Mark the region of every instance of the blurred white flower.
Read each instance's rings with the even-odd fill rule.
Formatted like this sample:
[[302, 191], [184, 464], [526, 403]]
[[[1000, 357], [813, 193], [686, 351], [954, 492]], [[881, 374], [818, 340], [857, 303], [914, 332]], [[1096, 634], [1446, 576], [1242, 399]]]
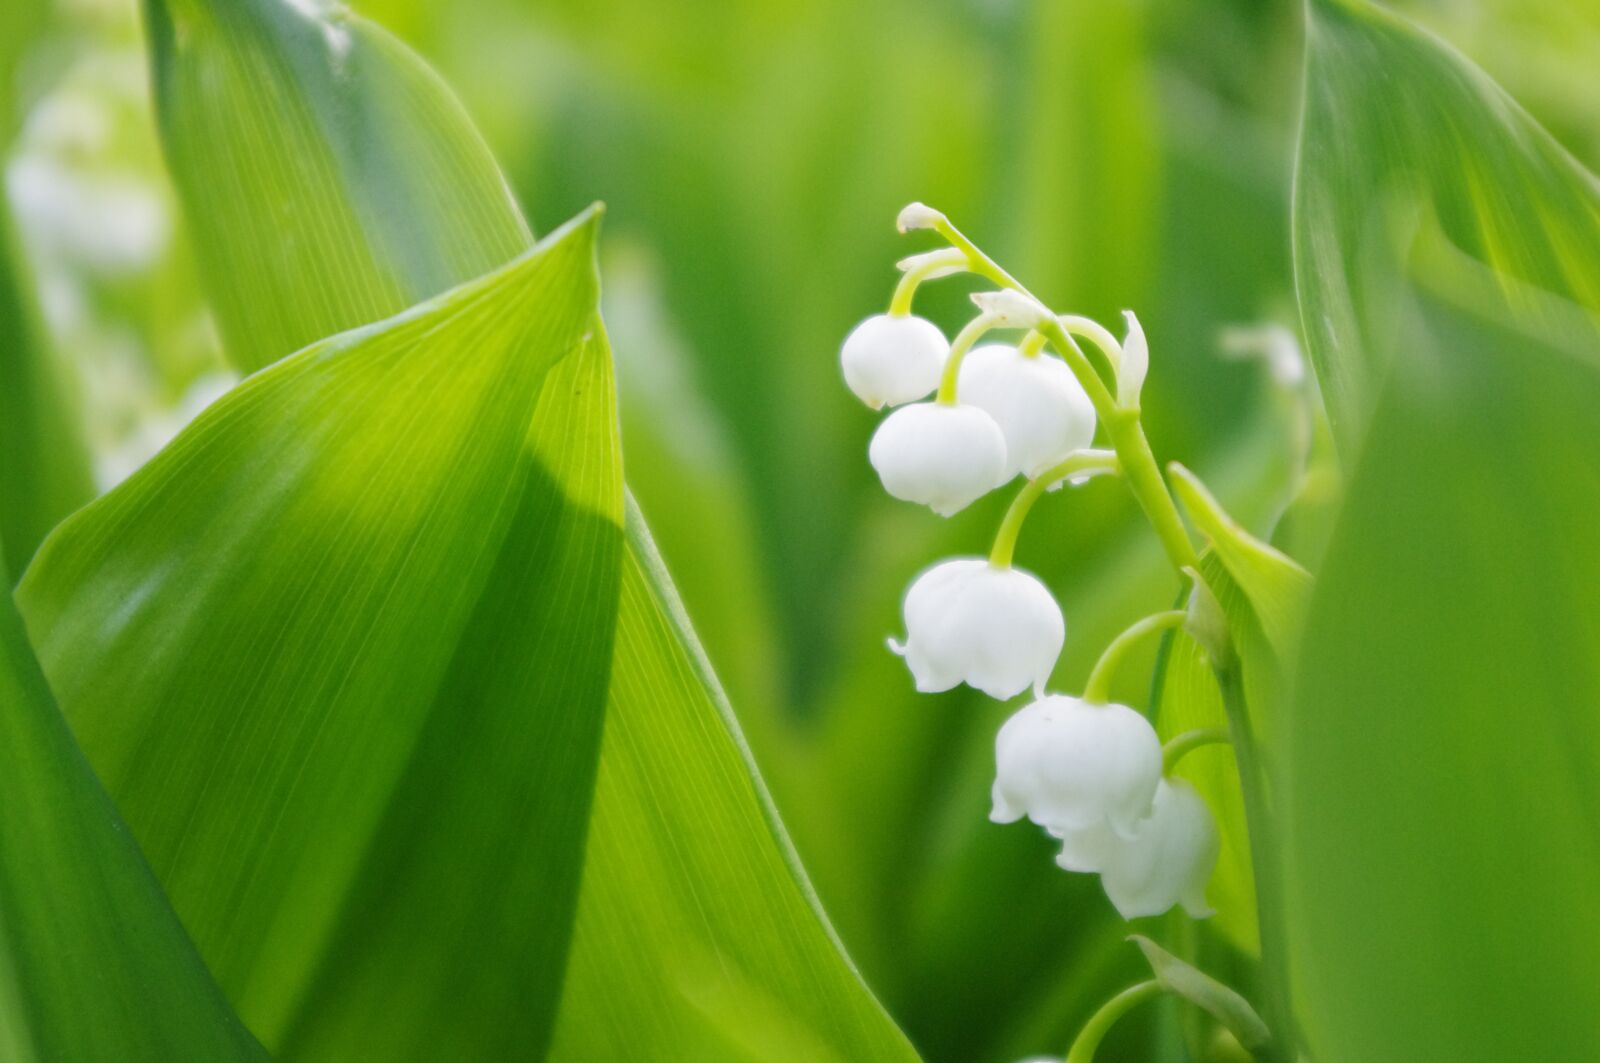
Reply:
[[1117, 371], [1117, 384], [1118, 404], [1126, 408], [1137, 407], [1148, 370], [1149, 355], [1147, 338], [1134, 312], [1125, 309], [1124, 314], [1127, 324], [1127, 332], [1122, 344], [1122, 354]]
[[1058, 604], [1045, 586], [1034, 576], [1008, 567], [998, 567], [981, 558], [962, 558], [939, 563], [918, 576], [908, 591], [903, 608], [907, 637], [903, 646], [890, 639], [890, 648], [905, 658], [921, 693], [948, 690], [963, 682], [999, 700], [1006, 700], [1031, 687], [1038, 689], [1047, 681], [1064, 643], [1064, 620]]
[[95, 458], [95, 479], [101, 492], [111, 489], [138, 470], [161, 450], [201, 413], [238, 383], [239, 377], [229, 370], [209, 374], [196, 380], [172, 409], [152, 413], [140, 419], [117, 445], [97, 454]]
[[898, 499], [926, 505], [941, 516], [951, 516], [1003, 482], [1006, 463], [1005, 438], [989, 413], [966, 404], [920, 403], [901, 407], [884, 420], [873, 437], [868, 456], [888, 493]]
[[938, 327], [926, 319], [912, 315], [879, 314], [866, 318], [847, 337], [841, 349], [841, 365], [847, 385], [868, 407], [896, 406], [924, 398], [938, 386], [950, 344]]
[[1157, 788], [1150, 816], [1136, 824], [1131, 837], [1122, 837], [1102, 823], [1082, 830], [1053, 831], [1064, 843], [1056, 862], [1067, 871], [1098, 872], [1109, 899], [1125, 919], [1163, 914], [1179, 903], [1193, 919], [1213, 915], [1204, 894], [1218, 857], [1220, 842], [1213, 816], [1205, 802], [1189, 783], [1180, 779], [1162, 779]]
[[1152, 726], [1139, 712], [1118, 704], [1092, 704], [1071, 696], [1048, 695], [1028, 705], [1007, 720], [996, 737], [996, 769], [991, 820], [1007, 824], [1025, 817], [1059, 834], [1106, 826], [1122, 837], [1132, 837], [1140, 821], [1150, 814], [1162, 769], [1161, 744]]
[[1020, 473], [1031, 478], [1059, 463], [1072, 453], [1092, 445], [1096, 423], [1094, 407], [1064, 361], [1044, 355], [1026, 356], [1013, 345], [993, 344], [977, 347], [966, 355], [960, 370], [957, 389], [962, 402], [984, 409], [995, 419], [1004, 435], [1007, 449], [1006, 480]]

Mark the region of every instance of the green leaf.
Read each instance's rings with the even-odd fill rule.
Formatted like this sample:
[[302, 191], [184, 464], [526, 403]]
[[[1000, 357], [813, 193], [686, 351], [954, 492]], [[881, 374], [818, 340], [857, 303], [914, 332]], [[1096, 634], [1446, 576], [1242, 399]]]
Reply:
[[0, 809], [0, 985], [0, 1056], [15, 1063], [94, 1063], [105, 1059], [159, 1063], [177, 1059], [266, 1060], [265, 1053], [234, 1016], [168, 904], [139, 851], [65, 725], [33, 655], [11, 597], [9, 572], [0, 558]]
[[25, 564], [47, 532], [63, 517], [93, 496], [87, 453], [70, 408], [58, 364], [47, 346], [35, 307], [33, 287], [21, 262], [18, 244], [12, 237], [6, 206], [0, 202], [0, 379], [6, 383], [0, 389], [0, 534], [17, 565]]
[[507, 1058], [540, 1054], [549, 1039], [579, 880], [616, 614], [621, 543], [621, 494], [608, 349], [594, 322], [593, 213], [504, 268], [391, 320], [321, 342], [256, 375], [228, 394], [132, 479], [61, 525], [42, 548], [18, 592], [42, 659], [70, 722], [217, 978], [249, 1026], [283, 1059]]
[[[1174, 463], [1168, 468], [1172, 485], [1185, 510], [1210, 542], [1213, 554], [1242, 593], [1279, 661], [1291, 657], [1312, 582], [1308, 572], [1280, 551], [1257, 538], [1225, 512], [1204, 484], [1181, 464]], [[1237, 615], [1229, 610], [1231, 603], [1219, 594], [1217, 598], [1231, 618]]]
[[1168, 952], [1148, 938], [1140, 935], [1131, 935], [1129, 939], [1137, 944], [1147, 959], [1158, 982], [1169, 992], [1192, 1003], [1208, 1012], [1237, 1038], [1241, 1045], [1251, 1050], [1266, 1044], [1271, 1038], [1271, 1033], [1247, 1000], [1234, 990]]
[[1424, 233], [1435, 233], [1451, 250], [1491, 270], [1490, 299], [1511, 300], [1518, 317], [1546, 328], [1557, 314], [1506, 289], [1518, 285], [1565, 296], [1592, 314], [1600, 308], [1600, 276], [1593, 267], [1598, 217], [1595, 179], [1488, 77], [1438, 40], [1361, 0], [1317, 0], [1309, 5], [1307, 77], [1295, 203], [1296, 276], [1306, 337], [1341, 449], [1348, 459], [1356, 449], [1393, 357], [1406, 353], [1397, 340], [1404, 300], [1390, 283]]
[[[1318, 1058], [1585, 1059], [1600, 1053], [1600, 1022], [1589, 1000], [1600, 979], [1600, 833], [1600, 665], [1594, 651], [1600, 627], [1600, 543], [1591, 532], [1600, 497], [1592, 428], [1600, 419], [1600, 186], [1477, 70], [1433, 40], [1373, 9], [1312, 4], [1311, 62], [1297, 204], [1298, 274], [1315, 353], [1341, 411], [1343, 440], [1360, 451], [1311, 605], [1284, 738], [1287, 875], [1296, 984], [1309, 1051]], [[1374, 225], [1373, 206], [1396, 203], [1413, 225]]]
[[[497, 267], [525, 249], [532, 240], [494, 160], [450, 91], [427, 66], [382, 29], [333, 3], [274, 0], [146, 0], [158, 118], [170, 167], [194, 233], [228, 354], [240, 368], [251, 371], [332, 333], [374, 321]], [[284, 238], [296, 214], [315, 204], [318, 235], [313, 241]]]
[[[639, 514], [629, 511], [607, 718], [581, 900], [552, 1051], [560, 1057], [592, 1058], [599, 1044], [615, 1058], [654, 1058], [675, 1044], [693, 1058], [740, 1058], [779, 1051], [777, 1043], [751, 1045], [753, 1015], [763, 1016], [797, 1057], [856, 1059], [912, 1058], [909, 1046], [863, 985], [828, 928], [751, 765], [739, 732], [687, 626]], [[503, 190], [499, 181], [466, 180], [434, 202], [397, 203], [373, 192], [384, 176], [346, 168], [317, 183], [280, 181], [249, 191], [221, 177], [248, 169], [204, 149], [196, 128], [248, 143], [286, 143], [295, 128], [313, 158], [335, 150], [283, 109], [251, 113], [248, 129], [228, 133], [240, 115], [200, 88], [199, 78], [178, 69], [189, 63], [242, 86], [242, 99], [292, 93], [299, 69], [280, 59], [254, 59], [246, 74], [237, 56], [287, 55], [343, 73], [342, 40], [357, 52], [378, 33], [346, 16], [289, 40], [270, 28], [304, 15], [279, 13], [216, 24], [191, 47], [156, 50], [158, 99], [169, 144], [188, 137], [195, 151], [168, 150], [192, 212], [230, 222], [198, 224], [198, 237], [217, 256], [234, 253], [257, 269], [210, 273], [226, 335], [251, 331], [231, 307], [269, 305], [288, 336], [359, 324], [364, 313], [398, 311], [406, 297], [388, 279], [418, 269], [415, 259], [453, 262], [456, 270], [526, 236], [519, 218], [501, 216], [489, 234], [457, 229], [449, 203]], [[431, 131], [398, 108], [365, 116], [340, 134], [387, 158], [426, 134], [459, 144], [477, 141], [460, 113]], [[380, 60], [419, 70], [416, 59], [390, 50], [354, 75], [308, 81], [316, 92], [370, 93], [357, 81], [392, 82], [396, 74], [374, 70]], [[292, 262], [272, 250], [277, 243], [293, 243], [306, 258], [343, 261], [324, 288], [299, 282]], [[428, 241], [477, 240], [473, 254], [444, 255]], [[249, 9], [288, 11], [290, 5], [250, 0]], [[480, 960], [497, 971], [507, 958], [497, 949]], [[468, 778], [439, 783], [471, 797]], [[271, 354], [248, 347], [243, 361]], [[356, 233], [347, 219], [360, 215], [364, 227]]]

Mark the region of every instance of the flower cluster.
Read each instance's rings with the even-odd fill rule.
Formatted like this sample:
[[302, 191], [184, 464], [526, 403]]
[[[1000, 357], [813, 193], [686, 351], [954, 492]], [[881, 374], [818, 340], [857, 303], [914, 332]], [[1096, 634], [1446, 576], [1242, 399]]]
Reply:
[[[1082, 698], [1045, 692], [1066, 637], [1062, 609], [1038, 577], [1011, 567], [1013, 545], [1027, 511], [1043, 492], [1121, 468], [1116, 453], [1092, 450], [1100, 418], [1136, 415], [1149, 355], [1144, 333], [1131, 311], [1122, 341], [1087, 318], [1057, 317], [970, 244], [937, 212], [915, 203], [900, 215], [900, 229], [934, 229], [953, 245], [900, 261], [902, 277], [887, 313], [866, 318], [846, 338], [840, 356], [845, 383], [869, 408], [895, 407], [872, 437], [868, 456], [888, 494], [949, 517], [1019, 475], [1026, 480], [988, 556], [941, 561], [917, 576], [904, 599], [905, 640], [888, 643], [905, 661], [920, 692], [940, 692], [965, 684], [1001, 701], [1031, 690], [1034, 699], [1007, 720], [997, 735], [992, 820], [1005, 824], [1027, 818], [1062, 842], [1057, 864], [1068, 871], [1099, 873], [1109, 898], [1125, 918], [1159, 914], [1179, 904], [1194, 918], [1210, 914], [1203, 895], [1218, 853], [1218, 835], [1208, 807], [1189, 783], [1165, 776], [1163, 748], [1151, 723], [1135, 709], [1107, 702], [1103, 689], [1128, 637], [1109, 648]], [[910, 312], [915, 290], [925, 281], [965, 271], [1002, 283], [1001, 289], [973, 295], [978, 315], [951, 341], [935, 324]], [[1072, 337], [1075, 333], [1096, 345], [1115, 375], [1114, 387], [1104, 384]], [[1129, 636], [1178, 625], [1183, 612], [1152, 617]], [[1015, 342], [977, 342], [993, 331], [1021, 333]]]

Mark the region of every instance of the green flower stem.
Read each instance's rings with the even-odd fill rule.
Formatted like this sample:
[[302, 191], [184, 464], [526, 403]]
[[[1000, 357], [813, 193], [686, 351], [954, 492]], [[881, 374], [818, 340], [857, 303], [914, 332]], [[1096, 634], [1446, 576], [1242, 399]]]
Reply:
[[903, 317], [911, 313], [914, 295], [919, 286], [925, 281], [936, 275], [944, 275], [954, 270], [964, 269], [967, 258], [963, 255], [958, 257], [952, 254], [950, 258], [929, 256], [916, 266], [904, 272], [894, 291], [888, 311], [890, 316]]
[[1000, 525], [990, 556], [990, 564], [1001, 569], [1011, 565], [1017, 539], [1026, 517], [1034, 504], [1050, 486], [1071, 476], [1083, 474], [1114, 473], [1120, 470], [1120, 462], [1114, 453], [1101, 450], [1083, 450], [1075, 453], [1036, 477], [1030, 479], [1018, 493]]
[[1094, 667], [1085, 686], [1083, 700], [1093, 704], [1103, 704], [1108, 700], [1110, 684], [1121, 661], [1134, 646], [1148, 636], [1182, 626], [1188, 618], [1186, 610], [1169, 610], [1148, 616], [1136, 622], [1115, 638], [1104, 651]]
[[1142, 426], [1138, 409], [1114, 408], [1101, 415], [1101, 421], [1114, 448], [1123, 462], [1124, 472], [1130, 487], [1157, 533], [1168, 556], [1175, 569], [1198, 568], [1198, 556], [1163, 478]]
[[952, 342], [951, 349], [946, 361], [937, 395], [937, 403], [953, 406], [957, 400], [957, 384], [962, 360], [978, 339], [997, 326], [996, 318], [988, 314], [981, 314], [966, 325]]
[[1152, 979], [1126, 988], [1111, 998], [1094, 1013], [1081, 1029], [1064, 1059], [1064, 1063], [1092, 1063], [1098, 1047], [1112, 1026], [1127, 1013], [1141, 1003], [1159, 995], [1164, 990], [1159, 981]]
[[1235, 660], [1221, 667], [1214, 662], [1239, 773], [1246, 816], [1250, 852], [1256, 887], [1265, 1020], [1275, 1037], [1269, 1051], [1257, 1052], [1260, 1060], [1286, 1061], [1294, 1057], [1290, 1049], [1297, 1041], [1290, 994], [1283, 893], [1276, 856], [1277, 846], [1274, 815], [1265, 789], [1265, 777], [1248, 714], [1243, 676]]
[[1214, 727], [1188, 731], [1174, 737], [1163, 745], [1163, 775], [1170, 775], [1181, 759], [1193, 750], [1211, 745], [1230, 743], [1230, 735], [1226, 728]]
[[1037, 330], [1031, 330], [1020, 343], [1018, 349], [1023, 356], [1031, 358], [1039, 355], [1048, 340], [1043, 333]]
[[1077, 315], [1060, 315], [1057, 320], [1068, 333], [1087, 339], [1102, 351], [1113, 368], [1120, 366], [1122, 354], [1121, 344], [1109, 330], [1092, 319]]

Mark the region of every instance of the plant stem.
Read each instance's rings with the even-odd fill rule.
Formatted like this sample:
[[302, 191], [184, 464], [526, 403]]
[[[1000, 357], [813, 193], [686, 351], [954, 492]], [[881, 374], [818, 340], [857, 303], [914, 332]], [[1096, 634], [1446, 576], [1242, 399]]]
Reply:
[[1198, 556], [1166, 485], [1142, 427], [1137, 409], [1114, 408], [1101, 419], [1112, 444], [1122, 461], [1127, 482], [1158, 535], [1173, 566], [1179, 570], [1198, 567]]
[[1231, 739], [1227, 728], [1213, 727], [1193, 730], [1180, 734], [1163, 745], [1163, 774], [1169, 775], [1184, 756], [1196, 749], [1218, 744], [1229, 744]]
[[996, 567], [1005, 568], [1011, 565], [1015, 547], [1023, 522], [1034, 504], [1051, 485], [1078, 474], [1115, 473], [1120, 469], [1120, 463], [1114, 453], [1101, 450], [1085, 450], [1073, 454], [1060, 463], [1028, 481], [1019, 492], [1007, 512], [999, 528], [990, 556], [990, 563]]
[[957, 402], [957, 385], [961, 363], [964, 357], [981, 336], [996, 327], [995, 317], [987, 314], [981, 314], [966, 325], [952, 342], [950, 352], [945, 363], [936, 399], [939, 404], [952, 405]]
[[1046, 338], [1043, 333], [1036, 329], [1029, 331], [1018, 346], [1019, 352], [1022, 356], [1030, 358], [1037, 357], [1047, 342]]
[[1124, 1015], [1137, 1005], [1160, 994], [1164, 989], [1157, 980], [1151, 979], [1126, 988], [1111, 998], [1094, 1013], [1080, 1030], [1065, 1058], [1064, 1063], [1091, 1063], [1101, 1042], [1111, 1027]]
[[1214, 663], [1239, 772], [1246, 817], [1251, 861], [1255, 875], [1257, 911], [1260, 940], [1265, 1019], [1274, 1039], [1269, 1059], [1290, 1060], [1297, 1037], [1290, 1001], [1287, 940], [1273, 816], [1264, 771], [1254, 739], [1241, 672], [1236, 660], [1218, 668]]
[[1067, 332], [1087, 339], [1102, 351], [1110, 365], [1115, 368], [1120, 365], [1122, 354], [1121, 344], [1110, 331], [1091, 318], [1077, 315], [1059, 315], [1057, 319]]
[[1127, 653], [1139, 642], [1150, 635], [1182, 626], [1188, 617], [1185, 610], [1171, 610], [1150, 615], [1132, 624], [1109, 644], [1095, 665], [1085, 686], [1083, 699], [1092, 704], [1104, 704], [1108, 699], [1109, 689], [1116, 670]]
[[941, 259], [938, 255], [929, 255], [917, 265], [904, 272], [893, 294], [888, 312], [890, 316], [899, 317], [908, 316], [911, 312], [914, 295], [920, 284], [936, 275], [946, 275], [957, 261]]

